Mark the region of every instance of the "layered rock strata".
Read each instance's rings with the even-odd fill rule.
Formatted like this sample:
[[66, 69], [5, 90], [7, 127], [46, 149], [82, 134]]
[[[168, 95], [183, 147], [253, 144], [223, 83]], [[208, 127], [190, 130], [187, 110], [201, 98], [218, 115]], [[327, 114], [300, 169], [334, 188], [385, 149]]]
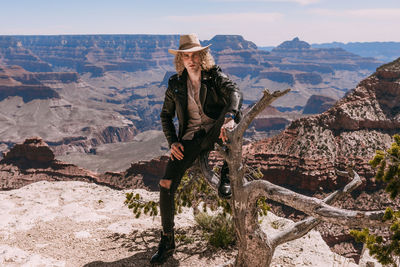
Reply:
[[378, 68], [376, 73], [359, 83], [359, 85], [331, 108], [322, 114], [300, 119], [291, 123], [289, 127], [280, 134], [272, 138], [254, 143], [246, 150], [247, 163], [254, 167], [260, 167], [266, 178], [277, 184], [296, 187], [301, 190], [315, 191], [320, 190], [332, 190], [344, 185], [347, 181], [335, 175], [335, 169], [343, 169], [347, 166], [352, 166], [364, 178], [363, 189], [371, 189], [375, 187], [374, 172], [368, 163], [378, 149], [385, 149], [392, 143], [392, 135], [400, 130], [400, 59]]
[[80, 168], [74, 165], [59, 161], [55, 159], [54, 154], [47, 144], [40, 137], [32, 137], [20, 144], [16, 144], [10, 151], [4, 153], [3, 158], [0, 162], [0, 190], [8, 190], [20, 188], [31, 183], [39, 181], [78, 181], [93, 182], [101, 185], [105, 185], [115, 189], [136, 188], [142, 188], [149, 189], [144, 184], [141, 177], [134, 177], [130, 176], [129, 179], [121, 180], [122, 174], [112, 174], [114, 173], [99, 174]]
[[39, 73], [35, 74], [28, 72], [22, 68], [18, 66], [4, 67], [6, 66], [0, 66], [0, 102], [6, 98], [16, 96], [20, 96], [24, 102], [28, 102], [37, 99], [51, 99], [49, 98], [59, 99], [60, 95], [53, 89], [45, 85], [40, 82], [41, 80], [52, 79], [63, 79], [65, 74], [67, 80], [73, 80], [77, 77], [72, 73]]
[[[0, 66], [0, 125], [1, 130], [0, 144], [6, 144], [8, 148], [17, 143], [31, 136], [39, 136], [54, 148], [54, 152], [59, 155], [72, 151], [90, 152], [92, 148], [100, 144], [117, 142], [132, 141], [138, 130], [128, 118], [137, 118], [129, 113], [123, 107], [112, 104], [104, 105], [105, 99], [95, 99], [93, 95], [99, 97], [99, 93], [93, 92], [93, 88], [84, 83], [76, 72], [30, 72], [19, 66]], [[0, 147], [0, 152], [6, 150]], [[127, 115], [119, 114], [119, 112]]]
[[[297, 91], [308, 96], [322, 90], [327, 91], [329, 95], [341, 97], [348, 89], [353, 87], [363, 77], [379, 66], [380, 62], [371, 58], [363, 58], [339, 48], [319, 49], [313, 48], [307, 43], [296, 38], [290, 41], [284, 42], [270, 52], [259, 49], [253, 42], [249, 41], [238, 35], [216, 35], [211, 40], [201, 41], [203, 45], [212, 45], [211, 50], [216, 62], [244, 88], [245, 98], [255, 100], [260, 87], [267, 87], [294, 86]], [[118, 73], [119, 79], [125, 72], [132, 73], [140, 73], [138, 79], [141, 80], [146, 71], [173, 71], [173, 56], [166, 51], [171, 48], [176, 48], [179, 41], [179, 35], [87, 35], [71, 36], [0, 36], [0, 63], [7, 65], [18, 65], [32, 72], [42, 72], [67, 71], [74, 72], [84, 75], [88, 74], [93, 79], [107, 77], [109, 73]], [[283, 106], [304, 105], [308, 97], [300, 97], [293, 95], [290, 100], [279, 103]], [[337, 83], [337, 78], [345, 78], [346, 82]], [[352, 75], [346, 73], [351, 71]]]
[[334, 105], [336, 101], [337, 100], [329, 97], [318, 95], [312, 95], [308, 100], [303, 110], [303, 114], [319, 114], [324, 112]]

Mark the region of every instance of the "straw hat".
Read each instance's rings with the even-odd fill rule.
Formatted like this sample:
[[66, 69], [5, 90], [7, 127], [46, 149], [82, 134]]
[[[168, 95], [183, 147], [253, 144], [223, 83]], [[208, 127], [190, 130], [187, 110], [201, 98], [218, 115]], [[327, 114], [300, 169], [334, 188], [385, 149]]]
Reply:
[[204, 47], [202, 47], [198, 38], [197, 35], [193, 34], [189, 34], [187, 35], [181, 35], [180, 38], [179, 44], [179, 48], [178, 50], [168, 49], [168, 52], [175, 55], [179, 52], [195, 52], [204, 50], [208, 48], [211, 44]]

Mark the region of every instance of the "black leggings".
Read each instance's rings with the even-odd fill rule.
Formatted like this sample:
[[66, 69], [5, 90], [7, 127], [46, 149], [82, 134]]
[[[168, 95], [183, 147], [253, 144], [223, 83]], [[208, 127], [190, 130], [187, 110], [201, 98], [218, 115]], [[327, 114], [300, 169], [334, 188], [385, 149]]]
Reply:
[[[210, 144], [213, 144], [218, 141], [216, 134], [217, 132], [213, 129], [205, 135], [204, 132], [196, 133], [192, 140], [182, 140], [181, 142], [184, 148], [183, 152], [184, 156], [181, 160], [174, 159], [174, 160], [169, 159], [163, 179], [172, 181], [170, 190], [160, 186], [160, 209], [162, 225], [164, 233], [170, 233], [173, 231], [174, 223], [174, 210], [175, 206], [174, 201], [174, 195], [186, 170], [191, 167], [193, 163], [202, 151], [210, 150]], [[227, 172], [227, 164], [225, 161], [222, 170]]]

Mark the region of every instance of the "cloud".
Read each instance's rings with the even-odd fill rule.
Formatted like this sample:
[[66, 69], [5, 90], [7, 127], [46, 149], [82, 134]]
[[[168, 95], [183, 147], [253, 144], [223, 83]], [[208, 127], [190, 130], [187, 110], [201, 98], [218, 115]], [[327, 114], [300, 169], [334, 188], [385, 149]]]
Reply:
[[400, 17], [400, 8], [394, 8], [392, 9], [369, 9], [349, 10], [348, 13], [350, 14], [357, 17], [371, 18], [378, 19], [399, 19]]
[[344, 10], [321, 9], [310, 9], [310, 13], [322, 16], [338, 17], [345, 18], [372, 19], [387, 20], [396, 19], [400, 18], [400, 8], [384, 8], [366, 9]]
[[284, 14], [272, 12], [274, 13], [235, 13], [213, 14], [194, 15], [186, 16], [167, 16], [166, 19], [171, 21], [183, 23], [204, 23], [208, 25], [214, 23], [219, 24], [224, 23], [241, 23], [245, 24], [258, 23], [267, 23], [274, 22], [280, 20]]
[[308, 5], [318, 3], [321, 1], [319, 0], [214, 0], [212, 1], [223, 2], [240, 2], [244, 3], [249, 2], [270, 2], [287, 3], [296, 3], [302, 5]]

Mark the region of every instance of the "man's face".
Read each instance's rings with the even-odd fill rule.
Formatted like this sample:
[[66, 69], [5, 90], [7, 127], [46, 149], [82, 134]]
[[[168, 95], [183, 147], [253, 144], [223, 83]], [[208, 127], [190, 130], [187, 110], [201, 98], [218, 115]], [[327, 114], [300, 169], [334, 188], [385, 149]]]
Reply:
[[200, 60], [200, 56], [199, 52], [184, 52], [183, 54], [182, 52], [182, 57], [184, 66], [187, 70], [189, 72], [195, 72], [199, 71], [201, 67]]

